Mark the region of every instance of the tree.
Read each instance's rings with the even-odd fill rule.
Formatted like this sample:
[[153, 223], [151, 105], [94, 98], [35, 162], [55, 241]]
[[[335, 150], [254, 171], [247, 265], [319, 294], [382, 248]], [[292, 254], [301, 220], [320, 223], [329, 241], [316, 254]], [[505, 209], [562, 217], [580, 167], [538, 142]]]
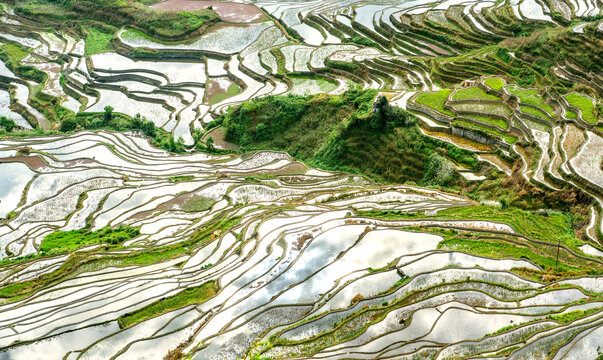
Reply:
[[195, 143], [196, 144], [200, 142], [202, 138], [203, 132], [201, 129], [197, 128], [195, 128], [191, 134], [193, 139]]
[[145, 135], [151, 137], [151, 138], [155, 138], [156, 134], [156, 129], [154, 123], [151, 121], [146, 120], [146, 118], [143, 118], [141, 129]]
[[260, 142], [266, 140], [270, 139], [270, 131], [267, 126], [263, 123], [259, 123], [256, 127], [255, 130], [255, 134], [254, 136], [256, 141]]
[[423, 178], [420, 182], [424, 185], [434, 185], [445, 186], [450, 184], [454, 179], [455, 171], [450, 161], [446, 159], [437, 153], [434, 153], [430, 155], [425, 166], [425, 173]]
[[0, 118], [0, 127], [3, 127], [7, 132], [11, 132], [16, 126], [15, 122], [11, 119], [10, 119], [3, 116], [1, 117]]
[[104, 109], [104, 118], [103, 116], [104, 122], [103, 120], [104, 125], [108, 125], [111, 121], [113, 117], [113, 112], [114, 108], [110, 106], [105, 106]]
[[206, 147], [208, 151], [213, 152], [215, 149], [213, 143], [214, 145], [214, 140], [212, 136], [211, 136], [206, 139]]
[[134, 118], [132, 124], [132, 128], [136, 129], [140, 129], [142, 130], [143, 121], [141, 116], [140, 113], [137, 113]]
[[71, 117], [67, 117], [69, 118], [64, 119], [61, 125], [60, 130], [63, 132], [69, 132], [75, 130], [77, 126], [77, 123], [75, 119]]

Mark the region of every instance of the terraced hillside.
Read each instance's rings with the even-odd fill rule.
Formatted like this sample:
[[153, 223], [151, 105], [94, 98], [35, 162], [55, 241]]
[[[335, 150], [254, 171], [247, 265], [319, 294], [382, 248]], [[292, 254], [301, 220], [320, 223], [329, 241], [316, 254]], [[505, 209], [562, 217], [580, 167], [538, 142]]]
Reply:
[[0, 359], [600, 359], [603, 355], [603, 97], [601, 2], [592, 0], [416, 1], [223, 1], [171, 0], [163, 1], [15, 0], [0, 2]]

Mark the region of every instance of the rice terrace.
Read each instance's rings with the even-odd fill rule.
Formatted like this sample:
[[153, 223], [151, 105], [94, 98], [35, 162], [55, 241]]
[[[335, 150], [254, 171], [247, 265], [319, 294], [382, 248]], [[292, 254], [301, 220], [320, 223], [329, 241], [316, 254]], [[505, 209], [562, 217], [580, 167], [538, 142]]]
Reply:
[[13, 0], [0, 0], [0, 360], [125, 360], [426, 359], [603, 360], [603, 3], [599, 0]]

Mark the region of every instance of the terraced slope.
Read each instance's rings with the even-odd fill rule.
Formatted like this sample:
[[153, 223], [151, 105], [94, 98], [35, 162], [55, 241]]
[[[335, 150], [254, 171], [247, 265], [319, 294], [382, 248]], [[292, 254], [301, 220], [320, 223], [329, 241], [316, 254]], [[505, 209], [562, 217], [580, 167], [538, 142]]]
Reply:
[[[189, 145], [193, 144], [192, 131], [203, 127], [229, 106], [256, 97], [286, 93], [309, 94], [324, 92], [341, 93], [349, 80], [370, 88], [431, 90], [489, 73], [514, 76], [519, 82], [567, 85], [567, 79], [599, 89], [600, 58], [580, 57], [571, 60], [566, 56], [541, 61], [538, 57], [564, 48], [561, 53], [592, 53], [601, 41], [596, 23], [585, 23], [579, 27], [566, 27], [545, 39], [538, 34], [558, 24], [566, 26], [571, 19], [595, 16], [598, 10], [592, 3], [556, 3], [552, 10], [538, 3], [464, 4], [411, 2], [399, 4], [366, 5], [334, 1], [299, 4], [283, 2], [255, 3], [276, 21], [263, 17], [256, 19], [257, 9], [249, 13], [250, 18], [229, 18], [228, 7], [216, 10], [227, 22], [207, 21], [199, 30], [202, 34], [178, 41], [150, 37], [162, 35], [135, 24], [118, 29], [121, 23], [81, 25], [55, 33], [49, 30], [58, 25], [52, 16], [38, 25], [15, 14], [36, 15], [45, 9], [26, 5], [6, 9], [1, 26], [4, 41], [2, 60], [9, 65], [3, 83], [32, 87], [30, 80], [43, 84], [29, 89], [22, 88], [15, 99], [17, 111], [33, 125], [48, 129], [55, 126], [71, 112], [100, 112], [109, 103], [119, 112], [132, 116], [138, 112]], [[531, 43], [516, 42], [513, 36], [535, 32]], [[189, 4], [174, 2], [161, 7], [191, 9]], [[578, 45], [567, 46], [569, 36], [580, 37]], [[218, 83], [227, 95], [214, 98]], [[84, 11], [80, 0], [75, 11]], [[541, 43], [556, 44], [543, 49]], [[516, 48], [517, 56], [508, 55]], [[199, 3], [200, 8], [211, 4]]]
[[417, 1], [188, 1], [75, 1], [19, 0], [0, 3], [0, 359], [527, 359], [599, 359], [603, 345], [603, 136], [601, 3], [593, 0]]
[[[10, 258], [21, 257], [5, 264], [2, 276], [2, 357], [11, 359], [38, 353], [57, 358], [67, 355], [77, 358], [160, 358], [174, 347], [196, 359], [233, 359], [257, 352], [268, 358], [347, 356], [374, 358], [402, 354], [448, 358], [452, 354], [500, 352], [529, 357], [545, 348], [555, 350], [592, 340], [600, 317], [599, 277], [584, 276], [601, 272], [601, 259], [581, 252], [578, 239], [563, 234], [558, 266], [554, 260], [558, 246], [552, 238], [567, 231], [568, 219], [560, 213], [547, 214], [511, 213], [475, 203], [465, 197], [409, 186], [374, 186], [359, 177], [310, 169], [279, 152], [258, 152], [242, 156], [172, 155], [155, 149], [135, 133], [85, 132], [70, 136], [30, 138], [3, 142], [1, 151], [6, 157], [27, 145], [31, 155], [6, 159], [0, 166], [9, 183], [26, 187], [23, 196], [3, 227], [1, 252]], [[36, 255], [49, 233], [81, 228], [87, 224], [93, 230], [108, 226], [125, 225], [139, 229], [139, 235], [117, 244], [84, 245], [72, 254]], [[216, 283], [214, 293], [184, 300], [187, 294], [208, 281]], [[474, 255], [475, 248], [465, 246], [476, 240], [489, 247]], [[582, 277], [562, 281], [571, 273]], [[136, 322], [123, 319], [138, 313]], [[512, 347], [521, 338], [525, 346]], [[579, 334], [575, 337], [560, 336], [569, 332]]]

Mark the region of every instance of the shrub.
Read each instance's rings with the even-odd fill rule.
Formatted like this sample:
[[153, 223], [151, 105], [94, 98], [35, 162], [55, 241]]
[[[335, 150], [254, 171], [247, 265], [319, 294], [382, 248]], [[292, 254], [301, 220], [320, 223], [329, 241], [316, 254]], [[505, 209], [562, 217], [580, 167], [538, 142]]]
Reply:
[[77, 125], [77, 121], [73, 118], [66, 118], [61, 124], [60, 131], [65, 132], [70, 132], [76, 129]]
[[270, 139], [270, 131], [267, 126], [263, 123], [259, 123], [255, 128], [254, 139], [259, 142]]
[[1, 116], [0, 119], [0, 127], [4, 128], [7, 132], [11, 132], [16, 126], [15, 122], [11, 119]]
[[104, 112], [103, 121], [105, 125], [109, 124], [111, 121], [113, 117], [113, 112], [114, 108], [110, 106], [105, 106], [104, 108]]
[[425, 167], [425, 174], [421, 182], [426, 185], [434, 185], [445, 186], [449, 185], [452, 181], [455, 173], [455, 171], [450, 161], [446, 159], [437, 153], [432, 153], [429, 157]]

